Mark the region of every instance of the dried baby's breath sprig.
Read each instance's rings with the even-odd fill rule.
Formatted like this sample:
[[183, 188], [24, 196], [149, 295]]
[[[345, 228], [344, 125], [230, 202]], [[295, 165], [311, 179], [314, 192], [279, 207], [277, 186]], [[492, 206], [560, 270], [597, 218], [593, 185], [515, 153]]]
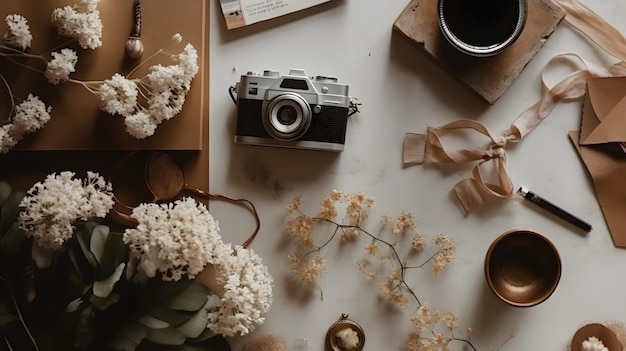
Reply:
[[[415, 231], [416, 220], [413, 213], [403, 211], [397, 216], [385, 215], [381, 216], [381, 227], [377, 235], [364, 229], [369, 213], [376, 203], [375, 199], [363, 193], [346, 193], [333, 189], [320, 203], [319, 213], [315, 216], [309, 216], [302, 210], [302, 196], [298, 195], [286, 206], [287, 217], [285, 231], [296, 247], [295, 251], [287, 255], [292, 274], [308, 286], [321, 289], [318, 282], [323, 273], [325, 261], [321, 254], [322, 250], [336, 238], [345, 243], [353, 243], [363, 236], [368, 238], [364, 248], [366, 257], [357, 263], [357, 267], [369, 283], [377, 283], [379, 294], [392, 304], [404, 310], [410, 306], [412, 299], [418, 305], [409, 319], [414, 330], [409, 334], [406, 347], [410, 351], [436, 351], [449, 350], [449, 344], [454, 341], [463, 343], [470, 349], [477, 351], [468, 338], [458, 337], [457, 316], [452, 310], [441, 312], [431, 310], [429, 306], [422, 303], [416, 292], [406, 280], [406, 275], [409, 270], [431, 266], [432, 275], [439, 275], [453, 259], [457, 246], [456, 242], [449, 236], [440, 234], [435, 237], [433, 252], [418, 263], [413, 263], [428, 249], [424, 235]], [[314, 234], [320, 232], [322, 228], [330, 229], [325, 236], [315, 240]], [[402, 245], [406, 240], [410, 240], [410, 245]], [[392, 239], [385, 239], [385, 234], [390, 235]], [[341, 212], [344, 218], [338, 220]]]

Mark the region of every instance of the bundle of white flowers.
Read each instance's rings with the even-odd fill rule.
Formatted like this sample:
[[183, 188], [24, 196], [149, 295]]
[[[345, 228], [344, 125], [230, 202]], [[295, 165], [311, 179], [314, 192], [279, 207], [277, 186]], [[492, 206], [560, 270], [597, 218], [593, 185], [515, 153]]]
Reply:
[[254, 330], [255, 326], [264, 322], [264, 316], [271, 306], [273, 279], [261, 258], [249, 249], [224, 243], [219, 232], [219, 224], [212, 216], [205, 205], [189, 197], [171, 203], [165, 204], [143, 204], [134, 209], [132, 215], [139, 223], [135, 229], [127, 229], [124, 234], [124, 241], [130, 246], [131, 256], [139, 259], [139, 267], [151, 278], [159, 271], [164, 280], [180, 280], [185, 274], [192, 279], [208, 265], [212, 265], [216, 272], [217, 285], [223, 288], [221, 292], [214, 292], [220, 295], [220, 301], [213, 309], [209, 310], [207, 327], [216, 333], [227, 336], [244, 335]]
[[[0, 337], [4, 337], [11, 350], [27, 344], [45, 343], [44, 349], [68, 349], [93, 350], [95, 343], [104, 343], [103, 350], [133, 350], [141, 344], [183, 345], [188, 342], [200, 343], [228, 336], [245, 335], [262, 323], [271, 305], [273, 279], [261, 258], [250, 249], [225, 243], [220, 234], [219, 224], [210, 213], [205, 205], [189, 197], [162, 204], [144, 203], [135, 208], [131, 214], [138, 224], [133, 227], [125, 227], [108, 220], [107, 216], [114, 204], [112, 185], [96, 173], [88, 172], [83, 180], [73, 172], [66, 171], [48, 176], [25, 193], [14, 191], [8, 183], [0, 181], [0, 283], [0, 316]], [[208, 267], [215, 272], [214, 285], [200, 283], [194, 279]], [[21, 339], [11, 332], [16, 325], [26, 329], [31, 337]], [[19, 296], [15, 299], [4, 299], [4, 296]], [[8, 287], [9, 295], [2, 293]]]
[[[170, 57], [174, 64], [167, 66], [158, 64], [150, 67], [147, 74], [140, 78], [130, 78], [135, 69], [125, 76], [116, 71], [109, 80], [83, 81], [74, 79], [69, 76], [75, 72], [79, 57], [74, 49], [64, 48], [41, 55], [28, 52], [33, 38], [26, 18], [18, 13], [6, 16], [7, 29], [0, 43], [0, 56], [23, 68], [41, 72], [50, 84], [55, 85], [66, 82], [79, 84], [99, 98], [101, 110], [113, 115], [117, 114], [124, 117], [127, 132], [135, 138], [142, 139], [154, 134], [159, 124], [174, 117], [181, 112], [192, 81], [199, 70], [197, 62], [198, 57], [196, 49], [191, 44], [187, 44], [181, 53], [175, 54], [160, 50], [145, 61], [162, 54]], [[58, 35], [71, 38], [76, 41], [84, 49], [94, 50], [102, 46], [102, 31], [103, 27], [97, 7], [100, 0], [82, 0], [77, 4], [54, 9], [51, 16], [52, 23], [57, 27]], [[31, 94], [23, 103], [17, 105], [9, 82], [0, 74], [12, 104], [9, 115], [0, 129], [0, 153], [6, 153], [11, 149], [27, 134], [43, 128], [50, 118], [51, 108], [40, 101], [38, 97]], [[30, 62], [26, 63], [15, 61], [20, 58], [35, 59], [44, 64], [46, 68], [38, 67]], [[174, 43], [182, 43], [182, 38], [178, 33], [173, 36]]]

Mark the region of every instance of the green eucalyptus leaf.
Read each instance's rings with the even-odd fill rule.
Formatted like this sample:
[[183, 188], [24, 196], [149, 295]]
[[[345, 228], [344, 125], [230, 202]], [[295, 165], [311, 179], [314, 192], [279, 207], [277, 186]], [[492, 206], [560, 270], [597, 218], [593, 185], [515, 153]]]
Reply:
[[5, 257], [9, 256], [13, 256], [18, 253], [21, 246], [27, 238], [23, 230], [20, 229], [18, 223], [15, 221], [0, 240], [0, 254]]
[[179, 294], [192, 284], [191, 280], [184, 278], [178, 281], [163, 281], [157, 276], [156, 278], [150, 279], [146, 282], [145, 289], [146, 293], [142, 297], [142, 303], [144, 311], [149, 311], [156, 307], [156, 306], [163, 305], [165, 301]]
[[197, 311], [204, 306], [211, 291], [205, 286], [197, 282], [193, 281], [185, 290], [169, 299], [164, 302], [164, 305], [175, 310], [192, 311]]
[[105, 298], [109, 296], [113, 290], [115, 284], [119, 281], [121, 277], [125, 267], [125, 263], [120, 263], [114, 272], [110, 276], [103, 280], [95, 281], [93, 287], [93, 294], [98, 297]]
[[90, 282], [93, 278], [93, 272], [91, 266], [88, 261], [84, 257], [78, 245], [68, 246], [67, 254], [70, 260], [74, 269], [73, 270], [78, 277], [78, 279], [83, 286], [86, 282]]
[[0, 181], [0, 207], [2, 207], [4, 203], [8, 198], [12, 191], [12, 188], [10, 184], [5, 181]]
[[16, 220], [20, 211], [19, 205], [26, 194], [23, 192], [12, 192], [8, 196], [0, 210], [0, 234], [4, 234], [12, 225]]
[[98, 273], [99, 276], [108, 276], [113, 273], [119, 264], [128, 261], [129, 251], [128, 247], [123, 240], [123, 232], [111, 231], [105, 244], [103, 256], [99, 259], [100, 265], [100, 270]]
[[89, 222], [82, 225], [84, 226], [79, 227], [75, 236], [76, 238], [82, 253], [85, 258], [90, 264], [94, 271], [98, 270], [99, 265], [98, 261], [93, 253], [89, 250], [92, 233], [95, 228], [97, 224]]
[[90, 250], [93, 254], [98, 262], [102, 262], [102, 257], [104, 253], [106, 243], [108, 239], [110, 231], [109, 227], [105, 225], [98, 225], [93, 229], [89, 245]]
[[146, 340], [159, 344], [164, 345], [183, 345], [186, 339], [184, 335], [180, 332], [173, 328], [169, 327], [168, 328], [156, 329], [147, 329]]
[[207, 326], [209, 321], [208, 316], [208, 312], [214, 309], [221, 304], [221, 299], [217, 295], [213, 294], [209, 296], [204, 306], [195, 313], [193, 315], [190, 319], [183, 324], [176, 327], [176, 329], [180, 331], [184, 334], [189, 338], [198, 338], [207, 330]]
[[148, 313], [150, 316], [163, 321], [167, 323], [172, 326], [178, 326], [188, 321], [194, 314], [175, 310], [162, 306], [158, 306]]
[[162, 320], [153, 317], [148, 315], [145, 315], [141, 317], [136, 321], [142, 325], [151, 329], [163, 329], [169, 327], [168, 323]]

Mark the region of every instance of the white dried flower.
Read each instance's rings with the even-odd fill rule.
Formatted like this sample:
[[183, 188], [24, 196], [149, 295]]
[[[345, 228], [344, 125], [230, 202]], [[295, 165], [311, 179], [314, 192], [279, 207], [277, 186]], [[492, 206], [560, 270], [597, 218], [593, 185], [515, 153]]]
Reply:
[[29, 94], [26, 100], [14, 107], [14, 114], [10, 120], [12, 121], [7, 123], [0, 128], [0, 153], [6, 153], [18, 143], [27, 133], [31, 133], [43, 127], [49, 121], [50, 117], [51, 107], [47, 106], [37, 97]]
[[78, 61], [78, 57], [75, 51], [71, 49], [65, 48], [58, 52], [52, 52], [53, 59], [48, 62], [46, 70], [44, 74], [49, 83], [56, 85], [61, 82], [69, 80], [69, 74], [76, 71], [75, 67]]
[[193, 45], [187, 44], [184, 49], [183, 52], [177, 55], [176, 58], [179, 66], [183, 69], [186, 85], [189, 85], [197, 73], [199, 69], [197, 62], [198, 60], [198, 56], [197, 51]]
[[595, 336], [591, 336], [586, 340], [582, 342], [582, 351], [609, 351], [607, 347], [603, 344], [603, 342], [596, 337]]
[[273, 279], [260, 257], [251, 250], [238, 246], [233, 248], [229, 245], [225, 245], [227, 249], [223, 251], [219, 260], [214, 264], [218, 283], [224, 286], [225, 291], [221, 299], [221, 304], [217, 309], [208, 313], [209, 322], [207, 327], [212, 331], [227, 336], [244, 335], [254, 330], [257, 325], [263, 323], [265, 319], [264, 315], [270, 308], [272, 301], [272, 289]]
[[0, 128], [0, 153], [6, 153], [17, 144], [17, 140], [11, 135], [10, 130], [12, 126], [12, 124], [6, 124], [1, 127]]
[[65, 171], [58, 174], [51, 174], [46, 177], [45, 181], [36, 183], [27, 193], [19, 205], [24, 209], [20, 213], [18, 219], [19, 227], [26, 232], [27, 237], [34, 237], [37, 244], [41, 247], [49, 249], [59, 249], [65, 241], [73, 236], [74, 224], [77, 220], [87, 220], [97, 217], [104, 217], [113, 206], [112, 186], [96, 173], [88, 172], [86, 180], [74, 179], [75, 172]]
[[337, 340], [337, 344], [341, 349], [346, 350], [350, 350], [354, 349], [358, 346], [359, 342], [359, 337], [356, 331], [349, 328], [345, 328], [334, 334]]
[[153, 277], [158, 270], [162, 275], [162, 280], [173, 281], [180, 280], [184, 274], [193, 279], [206, 265], [215, 261], [226, 249], [219, 232], [218, 223], [209, 212], [206, 206], [189, 197], [171, 203], [159, 204], [149, 203], [140, 205], [133, 210], [132, 215], [139, 223], [135, 229], [126, 229], [123, 238], [124, 242], [130, 246], [131, 256], [140, 259], [140, 266], [148, 276]]
[[124, 116], [129, 116], [135, 112], [137, 106], [138, 88], [136, 83], [116, 72], [111, 79], [105, 80], [96, 93], [100, 100], [100, 109], [111, 114], [118, 114]]
[[52, 11], [52, 22], [56, 24], [60, 35], [67, 36], [76, 39], [83, 49], [96, 49], [102, 45], [101, 36], [102, 38], [102, 24], [97, 6], [99, 0], [83, 0], [73, 6], [66, 6], [62, 8], [57, 8]]
[[[128, 100], [123, 102], [118, 100], [121, 108], [126, 113], [119, 113], [125, 116], [126, 131], [134, 137], [140, 139], [153, 135], [159, 124], [174, 117], [182, 111], [186, 96], [190, 90], [192, 81], [198, 71], [197, 58], [197, 51], [189, 43], [181, 54], [171, 56], [177, 64], [166, 66], [158, 64], [150, 67], [147, 75], [141, 79], [139, 86], [145, 90], [147, 107], [136, 106], [134, 111], [130, 109], [132, 103], [130, 95]], [[126, 89], [130, 89], [130, 85], [124, 85], [124, 94], [130, 94]], [[111, 108], [108, 112], [116, 110], [109, 106], [105, 108]]]
[[15, 114], [12, 119], [14, 134], [20, 134], [31, 133], [43, 127], [50, 119], [51, 107], [46, 105], [36, 96], [29, 94], [26, 100], [15, 106]]
[[158, 125], [155, 122], [150, 114], [143, 110], [142, 110], [132, 115], [126, 116], [124, 121], [126, 128], [127, 133], [134, 137], [138, 139], [143, 139], [154, 134]]
[[16, 14], [11, 14], [6, 16], [6, 22], [9, 28], [8, 32], [4, 34], [4, 39], [7, 45], [18, 47], [24, 50], [29, 47], [30, 47], [32, 39], [33, 38], [29, 28], [28, 22], [26, 18], [20, 15]]

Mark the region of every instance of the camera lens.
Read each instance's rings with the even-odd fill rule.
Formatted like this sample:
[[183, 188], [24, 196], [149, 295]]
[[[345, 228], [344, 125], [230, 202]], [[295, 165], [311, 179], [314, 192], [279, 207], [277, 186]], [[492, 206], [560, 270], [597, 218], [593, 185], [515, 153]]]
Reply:
[[273, 98], [267, 103], [263, 117], [263, 124], [269, 135], [276, 139], [286, 141], [291, 141], [296, 140], [306, 133], [311, 123], [311, 108], [307, 101], [298, 94], [290, 93], [284, 93]]
[[285, 125], [290, 125], [297, 121], [298, 114], [294, 107], [292, 106], [286, 105], [288, 106], [283, 106], [279, 108], [277, 114], [277, 118], [279, 122]]

